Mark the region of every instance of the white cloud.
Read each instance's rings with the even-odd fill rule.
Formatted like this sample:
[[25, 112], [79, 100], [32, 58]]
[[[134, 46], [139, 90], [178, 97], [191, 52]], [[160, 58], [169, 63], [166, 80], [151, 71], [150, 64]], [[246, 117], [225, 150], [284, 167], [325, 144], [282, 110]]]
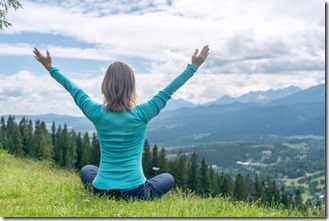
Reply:
[[[24, 9], [12, 14], [11, 19], [15, 27], [4, 31], [8, 33], [31, 32], [58, 34], [96, 45], [102, 48], [112, 55], [118, 55], [143, 57], [153, 60], [162, 61], [162, 54], [164, 50], [170, 48], [183, 50], [209, 43], [215, 53], [219, 53], [228, 41], [237, 34], [245, 34], [248, 30], [254, 33], [253, 38], [256, 44], [261, 40], [277, 38], [293, 43], [298, 32], [314, 25], [315, 20], [320, 21], [324, 16], [322, 1], [304, 1], [297, 4], [292, 4], [288, 1], [248, 1], [247, 11], [245, 1], [240, 0], [228, 1], [212, 0], [198, 1], [184, 0], [174, 1], [169, 7], [164, 0], [151, 4], [152, 1], [126, 1], [122, 2], [116, 1], [62, 1], [61, 5], [41, 4], [28, 1], [24, 2]], [[101, 9], [119, 11], [114, 14], [110, 11], [101, 15], [97, 14]], [[141, 13], [134, 13], [133, 8], [137, 8], [136, 11]], [[155, 10], [148, 11], [149, 7]], [[308, 8], [313, 10], [304, 10]]]
[[[60, 86], [57, 82], [48, 75], [34, 75], [28, 71], [22, 70], [14, 75], [8, 76], [0, 76], [0, 80], [2, 83], [0, 90], [0, 105], [1, 107], [0, 114], [25, 114], [25, 115], [37, 113], [52, 113], [57, 112], [63, 114], [81, 115], [80, 111], [75, 105], [73, 100], [65, 89]], [[99, 79], [91, 79], [83, 83], [76, 80], [77, 84], [79, 84], [91, 95], [89, 96], [97, 101], [101, 101], [95, 96], [94, 83], [99, 81]]]
[[[278, 74], [269, 75], [265, 74], [206, 74], [201, 68], [187, 83], [174, 94], [173, 98], [177, 99], [181, 98], [199, 104], [206, 103], [217, 99], [225, 95], [236, 97], [253, 90], [257, 90], [280, 89], [292, 85], [296, 85], [304, 89], [322, 83], [323, 76], [323, 72], [309, 72], [302, 78], [299, 77], [300, 73], [292, 73], [284, 75]], [[66, 90], [48, 75], [35, 75], [27, 71], [23, 70], [11, 76], [0, 76], [0, 82], [3, 82], [0, 91], [0, 115], [9, 114], [22, 114], [27, 115], [31, 114], [54, 113], [82, 116], [82, 112], [77, 108], [73, 100]], [[164, 73], [144, 74], [136, 73], [136, 86], [138, 98], [138, 103], [142, 103], [152, 98], [158, 91], [162, 89], [176, 77], [186, 67], [182, 67], [179, 72], [170, 74]], [[103, 98], [100, 92], [100, 86], [104, 76], [90, 77], [92, 76], [76, 76], [68, 72], [67, 76], [80, 87], [87, 92], [90, 97], [95, 101], [101, 103]]]
[[[104, 53], [104, 50], [99, 48], [67, 48], [56, 46], [49, 45], [45, 48], [38, 48], [45, 54], [45, 49], [49, 49], [52, 55], [52, 56], [57, 57], [75, 59], [100, 60], [102, 61], [106, 60], [110, 60], [114, 58], [107, 53]], [[7, 44], [1, 44], [0, 42], [0, 56], [33, 56], [33, 55], [32, 51], [34, 47], [38, 47], [36, 45], [26, 44], [27, 43]]]
[[[253, 90], [279, 89], [290, 85], [294, 85], [305, 88], [324, 82], [325, 32], [324, 3], [320, 0], [307, 1], [287, 0], [268, 1], [251, 0], [247, 2], [243, 0], [175, 0], [169, 1], [161, 0], [123, 1], [75, 0], [59, 1], [23, 1], [24, 8], [9, 14], [8, 19], [13, 23], [13, 27], [2, 31], [0, 35], [22, 36], [26, 33], [40, 33], [69, 38], [86, 43], [86, 47], [64, 45], [56, 41], [46, 45], [38, 42], [34, 45], [29, 41], [24, 41], [22, 37], [14, 43], [0, 42], [0, 56], [32, 56], [32, 48], [37, 45], [41, 50], [50, 49], [53, 56], [59, 58], [80, 59], [82, 63], [91, 60], [103, 61], [116, 60], [140, 60], [145, 69], [136, 73], [138, 95], [141, 103], [146, 101], [173, 79], [184, 69], [196, 47], [200, 47], [204, 44], [210, 44], [210, 54], [206, 63], [190, 81], [175, 94], [174, 98], [182, 98], [197, 103], [204, 103], [218, 98], [224, 95], [238, 96]], [[0, 114], [20, 111], [44, 113], [51, 112], [79, 115], [80, 113], [67, 93], [48, 76], [36, 76], [27, 71], [22, 71], [12, 76], [0, 76], [0, 82], [12, 82], [3, 84], [0, 89]], [[96, 100], [101, 102], [100, 85], [103, 76], [85, 78], [68, 72], [70, 77]], [[133, 68], [139, 71], [139, 67]]]

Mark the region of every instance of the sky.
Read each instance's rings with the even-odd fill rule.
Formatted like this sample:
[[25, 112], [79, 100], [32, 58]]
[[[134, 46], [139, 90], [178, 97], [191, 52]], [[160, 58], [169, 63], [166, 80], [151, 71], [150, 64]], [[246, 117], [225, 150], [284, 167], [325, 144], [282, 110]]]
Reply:
[[198, 104], [204, 104], [215, 100], [225, 95], [236, 97], [252, 91], [280, 89], [293, 85], [305, 89], [325, 82], [325, 2], [320, 0], [202, 0], [44, 0], [22, 0], [23, 9], [10, 10], [7, 19], [14, 26], [0, 30], [0, 115], [13, 114], [30, 115], [52, 113], [79, 116], [83, 116], [67, 92], [57, 83], [34, 57], [32, 51], [35, 46], [44, 52], [47, 48], [52, 55], [53, 65], [89, 94], [92, 99], [100, 103], [104, 100], [100, 88], [105, 72], [109, 65], [116, 61], [122, 61], [129, 64], [135, 72], [138, 103], [142, 103], [150, 99], [182, 72], [191, 61], [191, 57], [195, 49], [206, 45], [210, 45], [210, 53], [206, 61], [189, 81], [173, 95], [173, 99], [182, 99]]

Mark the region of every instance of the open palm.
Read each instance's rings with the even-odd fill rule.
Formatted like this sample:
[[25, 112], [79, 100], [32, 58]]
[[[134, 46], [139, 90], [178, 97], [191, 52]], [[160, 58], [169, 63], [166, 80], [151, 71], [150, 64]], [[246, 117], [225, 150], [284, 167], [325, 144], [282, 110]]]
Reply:
[[41, 53], [37, 48], [34, 48], [33, 52], [35, 55], [36, 60], [38, 60], [48, 71], [51, 67], [52, 69], [52, 59], [50, 55], [50, 53], [47, 49], [46, 52], [46, 56]]
[[207, 45], [205, 45], [202, 49], [200, 53], [198, 53], [199, 51], [200, 50], [196, 49], [192, 57], [192, 65], [196, 66], [198, 68], [201, 66], [206, 59], [209, 54], [209, 46]]

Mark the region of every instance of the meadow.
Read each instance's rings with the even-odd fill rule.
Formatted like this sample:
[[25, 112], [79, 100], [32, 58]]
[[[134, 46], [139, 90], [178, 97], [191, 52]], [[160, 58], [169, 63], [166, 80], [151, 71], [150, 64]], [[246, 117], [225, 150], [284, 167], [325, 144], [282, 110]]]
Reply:
[[161, 198], [150, 201], [126, 200], [117, 200], [106, 197], [101, 197], [95, 196], [86, 190], [81, 183], [79, 176], [77, 172], [60, 169], [52, 163], [48, 161], [36, 161], [32, 159], [22, 158], [17, 158], [4, 151], [0, 151], [0, 217], [221, 217], [325, 217], [325, 209], [309, 210], [303, 212], [296, 210], [283, 209], [280, 205], [268, 207], [265, 207], [256, 203], [249, 204], [245, 202], [232, 200], [229, 198], [215, 197], [203, 198], [196, 196], [192, 193], [186, 194], [182, 193], [179, 189], [173, 190]]

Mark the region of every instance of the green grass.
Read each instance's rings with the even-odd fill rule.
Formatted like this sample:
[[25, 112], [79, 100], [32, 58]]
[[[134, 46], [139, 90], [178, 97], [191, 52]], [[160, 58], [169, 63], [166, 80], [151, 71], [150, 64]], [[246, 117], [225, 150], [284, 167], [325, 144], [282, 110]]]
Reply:
[[288, 210], [277, 207], [266, 208], [259, 205], [257, 203], [250, 205], [244, 202], [236, 202], [232, 200], [218, 197], [216, 198], [200, 198], [192, 194], [184, 194], [179, 191], [171, 191], [162, 198], [151, 201], [123, 200], [116, 200], [104, 197], [99, 197], [95, 196], [84, 189], [77, 173], [61, 170], [57, 168], [49, 162], [37, 162], [30, 159], [20, 158], [16, 158], [0, 150], [0, 216], [3, 217], [306, 217], [325, 217], [325, 213], [324, 209], [316, 212], [311, 211], [302, 213], [296, 210]]

